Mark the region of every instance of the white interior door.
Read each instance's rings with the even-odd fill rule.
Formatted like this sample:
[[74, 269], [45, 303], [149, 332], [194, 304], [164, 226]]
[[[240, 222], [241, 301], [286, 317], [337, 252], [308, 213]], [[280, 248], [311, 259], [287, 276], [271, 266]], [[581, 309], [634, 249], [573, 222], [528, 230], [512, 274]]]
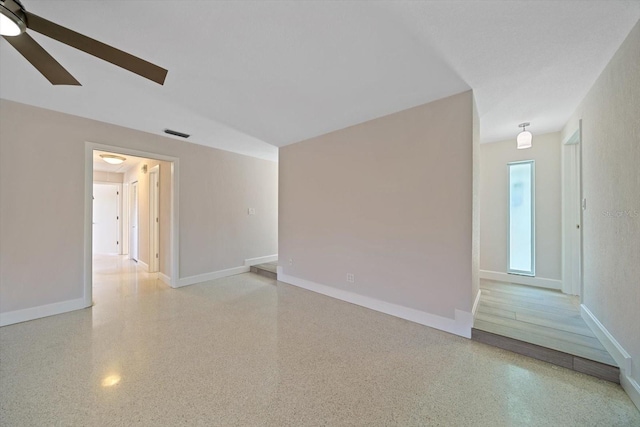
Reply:
[[159, 167], [155, 166], [150, 170], [149, 177], [149, 211], [150, 215], [149, 222], [150, 245], [149, 258], [149, 272], [159, 272]]
[[131, 183], [131, 192], [130, 215], [129, 221], [130, 227], [130, 257], [137, 262], [138, 261], [139, 253], [138, 249], [139, 245], [139, 233], [138, 194], [138, 182]]
[[119, 218], [118, 209], [118, 184], [109, 184], [93, 183], [93, 253], [98, 254], [119, 254], [119, 241], [118, 222]]

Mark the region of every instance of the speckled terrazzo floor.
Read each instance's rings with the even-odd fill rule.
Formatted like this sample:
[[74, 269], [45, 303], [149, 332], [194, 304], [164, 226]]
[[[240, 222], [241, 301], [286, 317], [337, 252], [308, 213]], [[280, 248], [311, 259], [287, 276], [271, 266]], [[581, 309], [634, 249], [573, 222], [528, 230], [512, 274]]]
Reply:
[[82, 426], [176, 425], [195, 426], [345, 426], [640, 426], [640, 415], [620, 386], [329, 298], [249, 273], [173, 290], [146, 273], [137, 273], [131, 262], [116, 257], [97, 262], [93, 308], [0, 328], [0, 425], [9, 426], [77, 425]]

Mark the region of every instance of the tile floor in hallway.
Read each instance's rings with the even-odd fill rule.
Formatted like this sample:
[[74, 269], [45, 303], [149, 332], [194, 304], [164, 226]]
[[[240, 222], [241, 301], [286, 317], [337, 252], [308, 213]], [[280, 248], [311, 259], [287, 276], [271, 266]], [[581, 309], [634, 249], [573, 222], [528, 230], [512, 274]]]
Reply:
[[172, 290], [151, 275], [141, 272], [129, 261], [116, 257], [96, 262], [93, 308], [0, 328], [0, 424], [10, 426], [76, 425], [81, 426], [178, 425], [195, 426], [345, 426], [639, 426], [640, 413], [617, 385], [320, 295], [250, 273]]
[[474, 325], [477, 329], [519, 340], [613, 366], [618, 365], [596, 337], [581, 316], [579, 297], [567, 295], [557, 291], [528, 286], [482, 279], [480, 282], [481, 294]]

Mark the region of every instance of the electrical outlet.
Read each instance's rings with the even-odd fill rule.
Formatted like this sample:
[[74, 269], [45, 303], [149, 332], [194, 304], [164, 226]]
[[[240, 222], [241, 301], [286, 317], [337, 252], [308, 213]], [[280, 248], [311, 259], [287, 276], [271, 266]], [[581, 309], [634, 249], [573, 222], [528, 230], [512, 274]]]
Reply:
[[355, 283], [355, 277], [353, 273], [347, 273], [346, 278], [347, 282], [350, 283]]
[[248, 208], [248, 215], [255, 215], [256, 213], [255, 208]]
[[289, 265], [293, 265], [293, 261], [290, 257], [289, 261]]

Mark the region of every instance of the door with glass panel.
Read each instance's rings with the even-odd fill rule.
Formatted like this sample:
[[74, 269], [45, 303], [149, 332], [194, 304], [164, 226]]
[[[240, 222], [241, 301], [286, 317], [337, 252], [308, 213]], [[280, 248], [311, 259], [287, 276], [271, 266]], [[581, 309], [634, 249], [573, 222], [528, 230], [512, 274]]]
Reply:
[[534, 160], [514, 162], [508, 164], [509, 182], [509, 206], [508, 243], [508, 263], [507, 270], [509, 274], [535, 276], [535, 181]]

